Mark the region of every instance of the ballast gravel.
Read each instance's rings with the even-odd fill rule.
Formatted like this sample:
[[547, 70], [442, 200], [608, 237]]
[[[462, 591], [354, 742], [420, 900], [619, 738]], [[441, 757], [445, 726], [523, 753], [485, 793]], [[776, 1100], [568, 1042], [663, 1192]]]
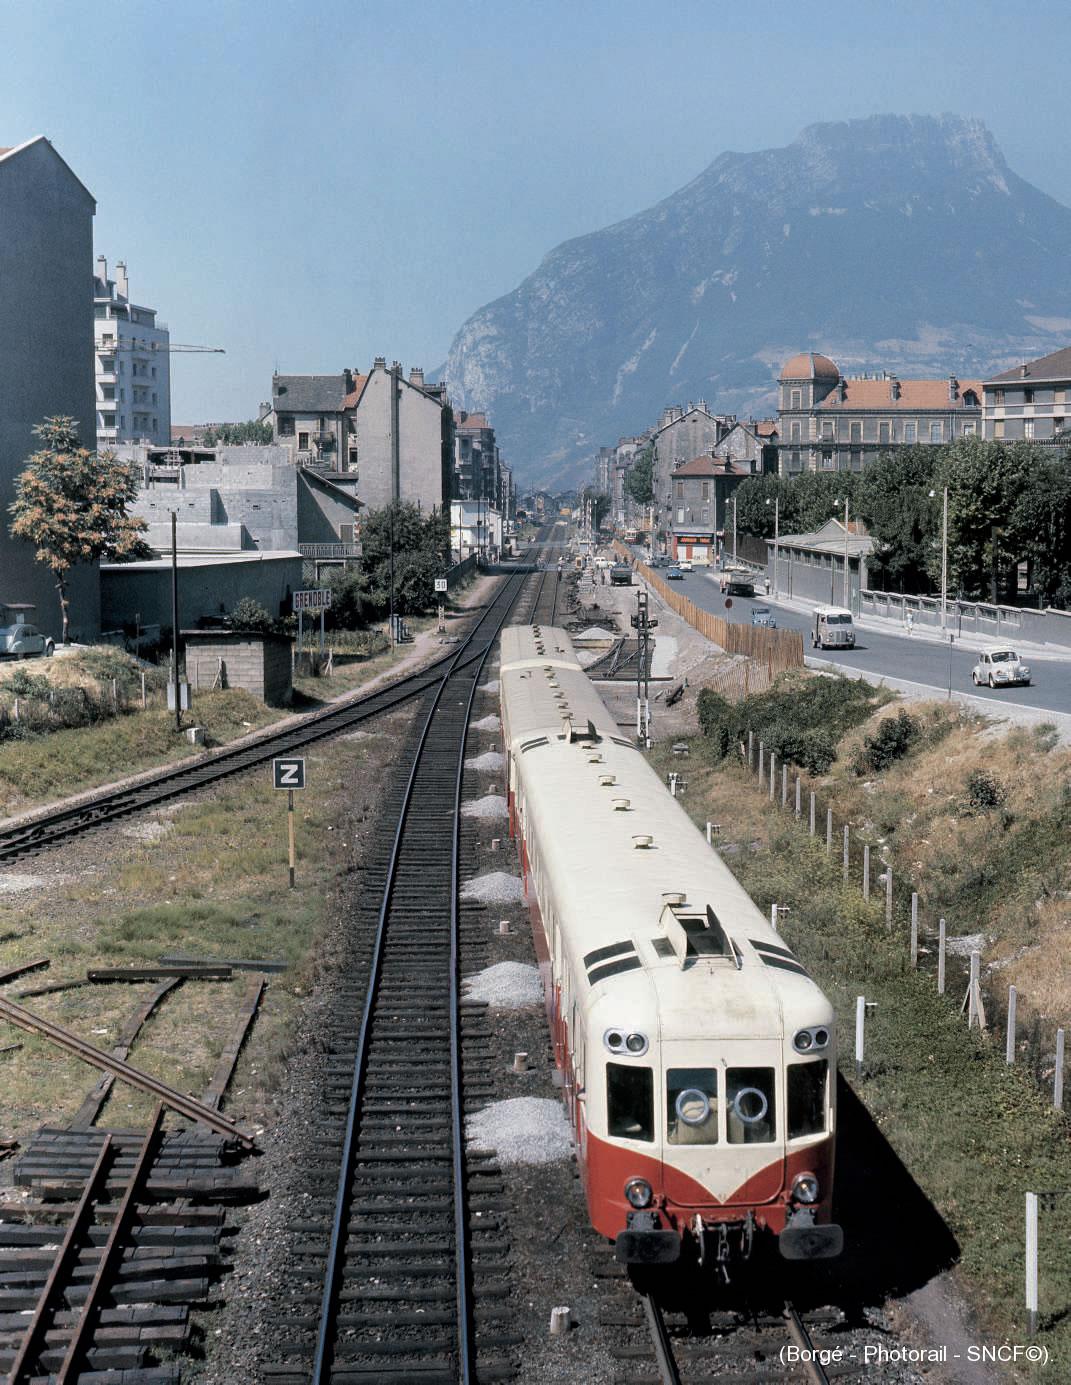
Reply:
[[487, 1003], [491, 1009], [511, 1010], [540, 1005], [543, 1000], [543, 986], [538, 968], [528, 964], [507, 961], [492, 965], [464, 979], [463, 986], [465, 999]]
[[48, 883], [44, 877], [29, 874], [15, 873], [0, 874], [0, 893], [16, 893], [43, 887]]
[[467, 1119], [466, 1132], [469, 1143], [477, 1149], [494, 1151], [502, 1165], [535, 1165], [552, 1163], [569, 1158], [572, 1152], [572, 1134], [562, 1103], [555, 1099], [524, 1097], [493, 1103]]
[[471, 723], [471, 729], [479, 731], [484, 731], [488, 732], [501, 730], [502, 724], [500, 717], [494, 714], [490, 714]]
[[500, 795], [489, 794], [479, 798], [466, 801], [462, 806], [461, 811], [462, 816], [489, 819], [503, 820], [508, 818], [508, 806], [506, 798]]
[[499, 690], [499, 680], [495, 679], [487, 682], [479, 686], [478, 691], [483, 693], [492, 694], [498, 694]]
[[504, 754], [494, 751], [487, 751], [480, 755], [465, 760], [465, 768], [486, 772], [501, 770], [505, 763]]
[[524, 897], [523, 883], [516, 876], [497, 870], [472, 879], [463, 886], [461, 892], [461, 899], [490, 903], [519, 903]]

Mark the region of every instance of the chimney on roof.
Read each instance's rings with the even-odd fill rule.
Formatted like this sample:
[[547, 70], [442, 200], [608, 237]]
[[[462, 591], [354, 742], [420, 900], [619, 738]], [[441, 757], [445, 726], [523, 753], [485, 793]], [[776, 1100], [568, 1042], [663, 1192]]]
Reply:
[[96, 262], [97, 267], [96, 272], [96, 277], [101, 280], [105, 287], [105, 292], [107, 287], [107, 261], [105, 256], [99, 255]]
[[352, 370], [349, 368], [344, 368], [343, 374], [344, 380], [344, 394], [348, 394], [352, 392], [354, 388], [354, 379]]
[[901, 395], [901, 385], [898, 379], [895, 375], [889, 375], [890, 391], [890, 400], [894, 402], [900, 399]]
[[125, 298], [129, 298], [129, 289], [126, 264], [122, 261], [118, 261], [116, 265], [116, 284], [117, 292]]
[[1020, 368], [1020, 378], [1024, 379], [1028, 378], [1029, 372], [1027, 363], [1023, 363]]
[[422, 367], [412, 367], [410, 371], [409, 382], [412, 385], [420, 388], [424, 388], [424, 373]]
[[842, 374], [838, 380], [838, 392], [840, 401], [845, 402], [847, 395], [847, 383], [845, 378]]
[[957, 377], [950, 375], [948, 379], [948, 393], [949, 401], [954, 403], [958, 399], [959, 393], [959, 383]]
[[374, 357], [373, 369], [386, 369], [386, 362], [385, 357], [381, 356]]

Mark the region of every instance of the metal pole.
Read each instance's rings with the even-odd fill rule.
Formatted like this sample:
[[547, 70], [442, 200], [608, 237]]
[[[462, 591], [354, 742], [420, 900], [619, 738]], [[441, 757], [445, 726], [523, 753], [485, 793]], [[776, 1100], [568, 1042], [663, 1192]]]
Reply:
[[946, 629], [947, 609], [947, 558], [948, 536], [948, 487], [944, 486], [943, 491], [942, 555], [941, 598], [941, 629], [943, 633]]
[[1025, 1294], [1029, 1333], [1033, 1334], [1037, 1331], [1038, 1308], [1038, 1195], [1028, 1191], [1025, 1196]]
[[733, 512], [733, 527], [732, 531], [733, 545], [733, 559], [735, 564], [737, 557], [737, 503], [735, 493], [732, 498]]
[[779, 538], [779, 497], [775, 499], [775, 525], [774, 550], [773, 594], [776, 598], [778, 591]]
[[176, 731], [181, 731], [181, 707], [179, 683], [179, 656], [178, 652], [179, 626], [177, 546], [177, 512], [173, 510], [171, 514], [171, 525], [172, 573], [171, 592], [173, 644], [172, 655], [172, 679], [174, 694], [175, 726]]
[[1058, 1028], [1056, 1035], [1056, 1043], [1053, 1106], [1059, 1110], [1063, 1110], [1064, 1065], [1065, 1055], [1065, 1032], [1063, 1028]]
[[1006, 1039], [1006, 1065], [1014, 1065], [1016, 1046], [1016, 1028], [1017, 990], [1015, 986], [1011, 984], [1008, 995], [1008, 1013]]
[[942, 917], [939, 921], [938, 950], [938, 962], [937, 985], [938, 994], [944, 995], [945, 991], [946, 947], [946, 920]]
[[865, 1034], [865, 1016], [866, 1004], [864, 996], [857, 996], [856, 1001], [855, 1049], [855, 1061], [857, 1077], [861, 1077], [864, 1056]]
[[393, 497], [389, 513], [389, 540], [390, 544], [389, 565], [390, 590], [389, 597], [390, 644], [393, 651], [395, 645], [395, 623], [394, 606], [395, 584], [394, 555], [394, 502]]
[[845, 500], [844, 543], [844, 605], [845, 609], [851, 610], [851, 600], [849, 574], [849, 530], [848, 526], [849, 520], [849, 501], [847, 496]]
[[842, 865], [842, 872], [843, 880], [847, 882], [849, 875], [849, 828], [846, 824], [843, 830]]
[[869, 901], [870, 895], [870, 848], [868, 844], [864, 844], [863, 851], [863, 857], [862, 892], [864, 901]]
[[916, 892], [912, 892], [911, 902], [910, 961], [912, 969], [917, 968], [918, 954], [918, 896]]

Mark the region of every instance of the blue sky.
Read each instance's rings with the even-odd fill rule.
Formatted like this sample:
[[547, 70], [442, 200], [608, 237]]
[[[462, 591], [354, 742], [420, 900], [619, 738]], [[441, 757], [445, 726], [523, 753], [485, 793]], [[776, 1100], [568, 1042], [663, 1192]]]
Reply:
[[515, 286], [557, 242], [627, 216], [673, 191], [724, 151], [785, 145], [808, 123], [884, 112], [977, 114], [988, 123], [1015, 171], [1071, 205], [1071, 142], [1066, 75], [1071, 9], [1065, 2], [867, 0], [817, 7], [777, 0], [650, 5], [649, 0], [470, 0], [290, 4], [277, 0], [128, 0], [108, 6], [75, 0], [0, 0], [0, 145], [46, 134], [98, 199], [96, 251], [128, 263], [134, 297], [157, 308], [177, 341], [223, 345], [227, 356], [177, 356], [173, 365], [173, 418], [179, 422], [251, 416], [269, 394], [272, 370], [308, 372], [366, 366], [377, 353], [433, 369], [468, 313]]

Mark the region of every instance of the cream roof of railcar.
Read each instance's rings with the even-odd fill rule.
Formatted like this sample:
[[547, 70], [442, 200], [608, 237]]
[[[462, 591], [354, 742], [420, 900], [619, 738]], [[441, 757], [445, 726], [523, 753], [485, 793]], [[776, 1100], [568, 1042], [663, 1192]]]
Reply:
[[[515, 664], [513, 676], [501, 678], [503, 705], [527, 826], [578, 986], [590, 988], [588, 1007], [604, 1015], [608, 1024], [639, 1023], [657, 1017], [663, 1038], [778, 1036], [805, 1024], [830, 1023], [829, 1003], [636, 748], [608, 734], [613, 724], [591, 684], [577, 667], [558, 671], [555, 681], [580, 712], [573, 725], [582, 728], [593, 700], [603, 712], [591, 717], [602, 738], [596, 743], [563, 739], [558, 702], [546, 677], [523, 677]], [[739, 956], [687, 956], [683, 968], [661, 921], [668, 896], [683, 896], [687, 906], [675, 912], [704, 920], [708, 906]]]

